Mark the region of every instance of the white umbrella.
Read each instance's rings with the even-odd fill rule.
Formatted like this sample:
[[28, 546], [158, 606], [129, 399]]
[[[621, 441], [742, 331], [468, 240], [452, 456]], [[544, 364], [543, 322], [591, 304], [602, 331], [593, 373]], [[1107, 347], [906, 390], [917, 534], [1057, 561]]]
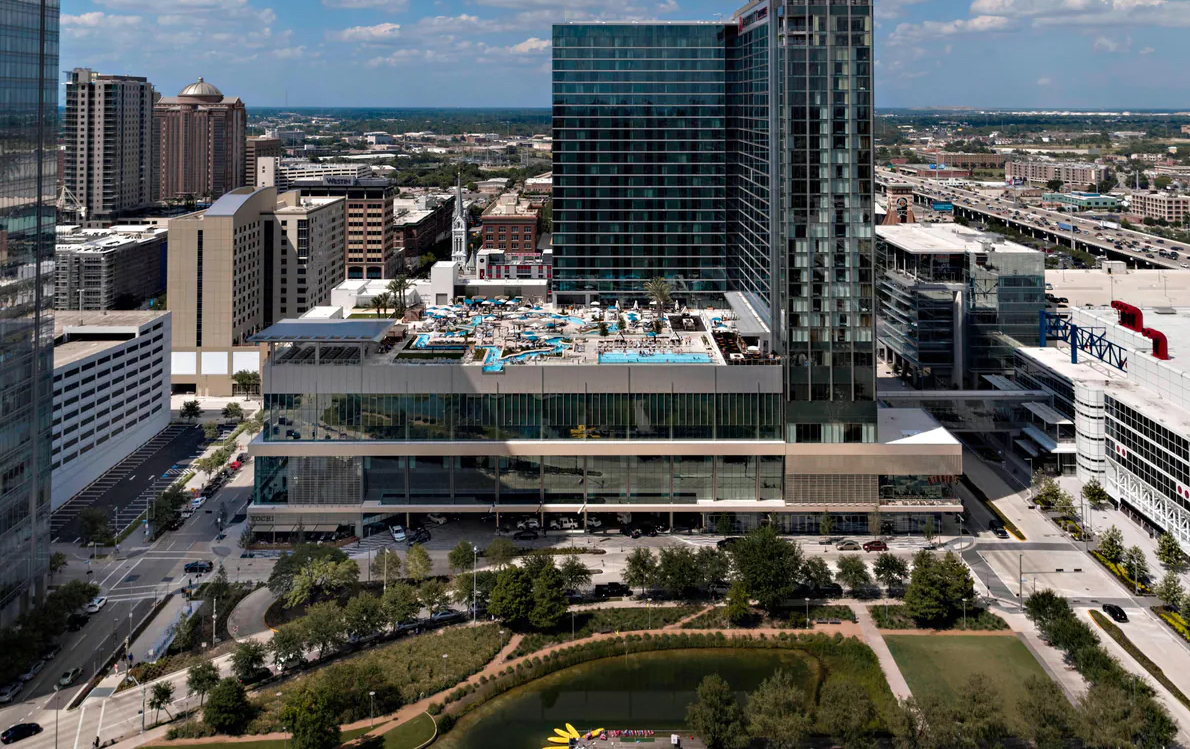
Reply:
[[591, 304], [592, 306], [597, 307], [601, 306], [601, 303], [598, 301], [592, 301]]

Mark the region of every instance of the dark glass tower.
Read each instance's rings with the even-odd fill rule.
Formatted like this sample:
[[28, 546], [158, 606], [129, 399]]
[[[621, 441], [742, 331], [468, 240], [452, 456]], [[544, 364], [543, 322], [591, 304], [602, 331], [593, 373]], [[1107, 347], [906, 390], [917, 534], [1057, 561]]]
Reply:
[[675, 298], [691, 306], [722, 299], [726, 284], [725, 25], [713, 23], [612, 23], [556, 25], [553, 32], [554, 218], [554, 288], [559, 302], [644, 300], [643, 283], [655, 276], [670, 278]]
[[656, 274], [670, 278], [681, 301], [721, 301], [721, 291], [741, 291], [769, 322], [774, 351], [784, 356], [786, 371], [786, 440], [793, 442], [872, 442], [876, 440], [872, 112], [872, 5], [854, 0], [757, 0], [742, 8], [730, 23], [620, 24], [569, 24], [554, 28], [554, 139], [555, 293], [561, 302], [641, 296], [641, 281]]
[[51, 317], [54, 277], [57, 91], [59, 0], [0, 0], [0, 97], [0, 413], [4, 414], [0, 424], [0, 621], [9, 622], [18, 610], [38, 596], [48, 568], [49, 537], [53, 322]]

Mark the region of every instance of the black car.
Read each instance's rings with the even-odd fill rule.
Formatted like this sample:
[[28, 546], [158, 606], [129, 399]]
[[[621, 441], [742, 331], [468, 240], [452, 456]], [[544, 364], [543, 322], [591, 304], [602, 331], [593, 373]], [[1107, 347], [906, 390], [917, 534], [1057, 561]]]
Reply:
[[993, 526], [990, 530], [997, 538], [1006, 539], [1010, 536], [1004, 526]]
[[1111, 618], [1117, 622], [1122, 623], [1128, 622], [1128, 617], [1122, 608], [1116, 604], [1107, 603], [1102, 606], [1103, 611], [1107, 613]]
[[409, 532], [406, 541], [407, 545], [411, 546], [415, 544], [427, 542], [431, 539], [431, 535], [427, 528], [419, 528]]
[[265, 680], [273, 675], [270, 669], [262, 666], [254, 671], [245, 678], [240, 678], [239, 680], [242, 685], [250, 685]]
[[74, 632], [80, 631], [90, 619], [86, 614], [75, 613], [68, 617], [66, 625], [68, 630]]
[[41, 654], [41, 659], [47, 661], [52, 660], [62, 651], [62, 645], [54, 643], [48, 646]]
[[620, 534], [636, 539], [641, 537], [642, 533], [640, 529], [630, 526], [624, 526], [619, 529]]
[[512, 537], [516, 540], [535, 540], [540, 536], [535, 530], [522, 530], [515, 533]]
[[203, 574], [212, 570], [214, 565], [210, 562], [205, 560], [201, 560], [188, 563], [184, 566], [184, 574]]
[[719, 540], [716, 544], [717, 548], [722, 550], [731, 548], [735, 544], [743, 539], [739, 537], [730, 537]]
[[593, 590], [593, 596], [600, 598], [621, 597], [631, 595], [631, 590], [625, 584], [618, 582], [610, 582], [612, 583], [597, 584]]
[[12, 726], [0, 735], [0, 743], [9, 744], [38, 734], [42, 732], [42, 727], [35, 723], [19, 723]]

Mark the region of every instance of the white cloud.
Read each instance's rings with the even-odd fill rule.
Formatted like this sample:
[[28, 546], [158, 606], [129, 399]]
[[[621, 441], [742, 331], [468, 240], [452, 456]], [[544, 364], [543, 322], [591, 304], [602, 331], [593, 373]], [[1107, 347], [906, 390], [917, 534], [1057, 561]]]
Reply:
[[896, 18], [903, 14], [905, 6], [917, 4], [927, 0], [882, 0], [874, 5], [874, 14], [877, 19]]
[[397, 67], [412, 63], [435, 63], [454, 62], [458, 59], [456, 55], [429, 49], [402, 49], [395, 51], [388, 55], [373, 58], [366, 62], [365, 66], [369, 68], [376, 68], [382, 66]]
[[[173, 13], [210, 11], [215, 10], [228, 10], [249, 7], [249, 0], [171, 0], [167, 3], [169, 11]], [[163, 3], [159, 0], [95, 0], [96, 3], [110, 8], [125, 10], [138, 10], [150, 12], [163, 10]]]
[[509, 51], [518, 54], [528, 54], [550, 50], [552, 46], [552, 42], [534, 37], [509, 47]]
[[1092, 46], [1095, 51], [1105, 52], [1110, 54], [1123, 50], [1127, 50], [1130, 45], [1130, 39], [1126, 44], [1104, 36], [1099, 36], [1094, 42]]
[[78, 39], [85, 39], [89, 37], [104, 36], [138, 28], [143, 20], [141, 16], [129, 15], [112, 15], [97, 11], [93, 11], [77, 15], [61, 14], [60, 23], [64, 32], [69, 38]]
[[379, 9], [391, 12], [401, 12], [407, 10], [409, 5], [408, 0], [322, 0], [323, 5], [330, 8], [355, 9]]
[[303, 58], [314, 58], [320, 56], [319, 52], [307, 53], [305, 46], [298, 46], [294, 47], [286, 47], [273, 50], [272, 54], [275, 58], [285, 60]]
[[1139, 50], [1138, 54], [1143, 56], [1152, 54], [1157, 50], [1151, 46], [1147, 46]]
[[1004, 32], [1014, 30], [1018, 24], [1011, 18], [993, 15], [980, 15], [969, 19], [959, 19], [952, 21], [935, 21], [929, 20], [918, 24], [906, 23], [899, 24], [888, 38], [891, 44], [904, 44], [962, 34], [974, 34]]
[[1190, 0], [972, 0], [970, 11], [973, 15], [986, 14], [1031, 19], [1033, 26], [1090, 26], [1117, 27], [1130, 25], [1190, 27]]
[[393, 23], [382, 23], [371, 26], [358, 26], [331, 33], [330, 37], [336, 40], [351, 43], [374, 45], [392, 44], [399, 40], [401, 25]]
[[1053, 82], [1051, 78], [1047, 77], [1043, 77], [1036, 80], [1036, 85], [1041, 86], [1050, 86]]

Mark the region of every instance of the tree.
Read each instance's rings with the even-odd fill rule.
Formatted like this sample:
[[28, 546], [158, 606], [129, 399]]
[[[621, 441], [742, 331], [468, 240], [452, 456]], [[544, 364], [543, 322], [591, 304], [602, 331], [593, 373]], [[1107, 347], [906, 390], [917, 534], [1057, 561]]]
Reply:
[[383, 292], [374, 296], [369, 303], [370, 308], [375, 310], [377, 318], [384, 316], [391, 303], [391, 297], [387, 292]]
[[697, 549], [696, 564], [700, 576], [699, 585], [704, 588], [717, 584], [726, 582], [729, 578], [731, 560], [727, 553], [711, 546], [704, 546]]
[[457, 574], [466, 571], [472, 571], [477, 561], [477, 556], [476, 547], [469, 541], [465, 540], [461, 540], [451, 551], [448, 556], [448, 564], [450, 569]]
[[558, 569], [561, 576], [564, 589], [568, 591], [577, 591], [590, 585], [592, 580], [591, 570], [581, 561], [577, 555], [569, 554], [564, 557]]
[[236, 648], [231, 657], [233, 675], [243, 682], [248, 682], [264, 667], [267, 651], [264, 644], [255, 640], [247, 639], [238, 643]]
[[338, 561], [328, 558], [310, 560], [294, 577], [292, 585], [286, 598], [286, 607], [292, 607], [303, 604], [320, 594], [334, 593], [358, 585], [359, 567], [353, 560], [345, 559]]
[[431, 573], [433, 564], [427, 552], [421, 544], [415, 544], [410, 546], [406, 554], [405, 563], [408, 577], [416, 583], [419, 583], [427, 578]]
[[203, 661], [191, 667], [188, 672], [187, 687], [190, 692], [199, 696], [201, 708], [207, 694], [215, 687], [219, 680], [218, 669], [209, 661]]
[[813, 726], [813, 720], [805, 708], [806, 698], [797, 681], [790, 672], [779, 668], [773, 675], [761, 683], [749, 696], [745, 710], [748, 732], [753, 738], [762, 739], [773, 749], [795, 749], [808, 734]]
[[841, 556], [837, 564], [837, 578], [840, 583], [851, 590], [853, 594], [857, 594], [871, 585], [871, 578], [864, 559], [856, 555]]
[[661, 310], [665, 310], [672, 302], [672, 288], [669, 282], [663, 277], [654, 277], [645, 283], [644, 288], [645, 293], [649, 298], [651, 302], [655, 302], [657, 307]]
[[373, 558], [370, 565], [370, 575], [372, 579], [380, 580], [385, 584], [399, 580], [401, 576], [402, 562], [399, 553], [391, 549], [383, 548]]
[[1068, 745], [1069, 738], [1075, 735], [1077, 724], [1074, 709], [1057, 683], [1048, 678], [1033, 676], [1024, 681], [1025, 693], [1018, 702], [1018, 711], [1022, 722], [1024, 737], [1033, 741], [1036, 749], [1065, 749]]
[[515, 557], [516, 551], [514, 544], [506, 538], [497, 538], [492, 541], [485, 550], [484, 556], [492, 566], [498, 569], [508, 566]]
[[1185, 564], [1185, 557], [1179, 544], [1174, 536], [1168, 532], [1164, 532], [1159, 536], [1156, 554], [1158, 559], [1162, 565], [1170, 569], [1181, 569]]
[[1148, 562], [1142, 549], [1139, 546], [1135, 545], [1128, 548], [1124, 556], [1123, 565], [1128, 572], [1133, 581], [1139, 582], [1148, 576], [1149, 572]]
[[68, 559], [66, 554], [60, 551], [56, 551], [50, 554], [49, 565], [49, 572], [51, 579], [68, 565]]
[[415, 588], [407, 583], [396, 583], [389, 586], [381, 598], [382, 609], [387, 623], [394, 628], [400, 624], [408, 622], [416, 617], [422, 607]]
[[716, 673], [703, 678], [696, 691], [696, 699], [687, 708], [686, 723], [702, 740], [708, 749], [743, 749], [748, 743], [743, 712], [731, 688], [725, 680]]
[[509, 566], [498, 572], [496, 584], [493, 589], [488, 609], [490, 614], [504, 621], [511, 626], [521, 626], [527, 621], [533, 606], [532, 581], [524, 569], [516, 566]]
[[1027, 618], [1034, 622], [1043, 634], [1048, 632], [1057, 622], [1068, 619], [1073, 616], [1071, 608], [1066, 598], [1049, 589], [1045, 589], [1034, 593], [1026, 598], [1024, 607]]
[[150, 691], [150, 696], [148, 702], [148, 707], [155, 710], [154, 722], [159, 721], [159, 714], [162, 709], [166, 710], [167, 716], [172, 717], [168, 707], [172, 702], [174, 691], [174, 686], [172, 682], [162, 680], [154, 683]]
[[482, 570], [476, 573], [468, 572], [455, 576], [451, 583], [451, 597], [460, 604], [470, 608], [476, 598], [480, 607], [486, 606], [489, 600], [496, 581], [496, 573], [488, 570]]
[[810, 557], [803, 562], [800, 569], [800, 580], [805, 586], [815, 590], [820, 590], [825, 588], [833, 582], [833, 574], [829, 566], [822, 557]]
[[393, 300], [394, 312], [394, 316], [399, 319], [403, 319], [407, 308], [406, 299], [407, 292], [413, 285], [406, 275], [400, 274], [389, 282], [387, 289]]
[[348, 560], [346, 553], [333, 546], [308, 543], [303, 543], [294, 548], [292, 552], [282, 555], [276, 562], [270, 574], [267, 585], [272, 592], [280, 598], [288, 596], [297, 575], [310, 561], [321, 559], [336, 561]]
[[324, 686], [316, 683], [304, 685], [289, 694], [281, 711], [281, 720], [292, 736], [291, 742], [294, 749], [332, 749], [341, 743], [338, 698]]
[[939, 568], [947, 605], [952, 618], [959, 615], [963, 606], [970, 608], [974, 606], [975, 598], [975, 582], [970, 570], [958, 555], [953, 552], [949, 551], [942, 557]]
[[819, 698], [818, 718], [833, 739], [847, 749], [865, 745], [869, 727], [876, 715], [875, 709], [867, 692], [862, 686], [839, 677], [833, 677], [827, 679], [821, 690]]
[[522, 557], [522, 566], [526, 571], [530, 578], [535, 580], [547, 567], [554, 567], [553, 556], [539, 551], [534, 551], [527, 554]]
[[1098, 550], [1107, 560], [1118, 564], [1123, 557], [1124, 553], [1123, 538], [1122, 533], [1114, 524], [1100, 535]]
[[1054, 478], [1036, 472], [1033, 477], [1034, 499], [1035, 503], [1044, 510], [1054, 509], [1059, 503], [1064, 492]]
[[531, 625], [538, 630], [547, 631], [555, 628], [567, 611], [568, 605], [564, 592], [562, 574], [551, 564], [543, 570], [533, 581], [533, 604], [528, 618]]
[[1072, 516], [1075, 512], [1075, 505], [1073, 496], [1070, 493], [1059, 487], [1053, 498], [1053, 510], [1063, 516]]
[[1063, 180], [1056, 178], [1047, 181], [1046, 186], [1051, 193], [1056, 193], [1060, 192], [1065, 184]]
[[306, 634], [308, 646], [318, 649], [320, 659], [324, 656], [327, 650], [341, 646], [345, 640], [345, 627], [343, 611], [335, 601], [323, 601], [312, 605], [308, 608], [306, 616], [301, 620]]
[[260, 380], [260, 376], [258, 372], [247, 370], [241, 370], [236, 372], [232, 376], [233, 384], [238, 388], [241, 393], [251, 395], [259, 394]]
[[742, 583], [735, 582], [729, 590], [725, 612], [725, 616], [732, 625], [739, 626], [748, 622], [752, 615], [751, 604], [747, 590]]
[[697, 563], [697, 556], [693, 548], [688, 545], [663, 547], [660, 551], [657, 567], [657, 583], [659, 587], [677, 598], [685, 598], [697, 589], [702, 579]]
[[212, 441], [216, 439], [219, 435], [219, 428], [218, 424], [212, 421], [208, 421], [203, 423], [202, 427], [205, 439]]
[[385, 622], [383, 610], [380, 600], [368, 593], [361, 592], [349, 599], [344, 609], [344, 621], [347, 633], [350, 637], [363, 638], [372, 635], [379, 631]]
[[1001, 698], [984, 674], [976, 673], [969, 677], [966, 683], [960, 688], [955, 709], [956, 724], [959, 724], [959, 735], [975, 741], [980, 745], [989, 745], [1008, 735], [1008, 728], [1004, 718]]
[[876, 558], [873, 568], [874, 577], [888, 589], [901, 586], [909, 572], [908, 562], [888, 552], [880, 552]]
[[823, 512], [819, 517], [819, 530], [820, 534], [829, 538], [833, 532], [835, 525], [835, 521], [832, 515], [828, 512]]
[[1126, 746], [1161, 747], [1169, 745], [1176, 734], [1177, 727], [1163, 707], [1151, 699], [1139, 699], [1126, 688], [1105, 681], [1091, 684], [1078, 703], [1078, 734], [1088, 749], [1113, 749]]
[[1153, 592], [1168, 609], [1180, 609], [1185, 597], [1185, 590], [1181, 583], [1179, 574], [1171, 569], [1162, 579]]
[[1097, 509], [1107, 504], [1110, 500], [1110, 496], [1097, 479], [1093, 479], [1083, 486], [1081, 493], [1083, 499], [1092, 507]]
[[445, 583], [437, 579], [427, 579], [419, 586], [418, 593], [419, 599], [425, 608], [432, 614], [445, 609], [449, 598], [448, 591]]
[[630, 588], [643, 590], [654, 584], [657, 572], [657, 562], [650, 548], [638, 547], [629, 554], [626, 560], [623, 576], [624, 583]]
[[244, 411], [241, 405], [235, 402], [230, 402], [222, 410], [222, 415], [225, 419], [234, 421], [238, 423], [243, 421], [245, 417]]
[[268, 646], [274, 662], [278, 669], [284, 669], [300, 663], [304, 660], [305, 648], [305, 643], [308, 638], [305, 628], [301, 620], [280, 625], [274, 632]]
[[234, 678], [223, 678], [211, 690], [208, 700], [203, 709], [203, 721], [218, 733], [230, 735], [240, 735], [254, 716], [254, 709], [248, 700], [244, 686]]
[[201, 415], [202, 410], [198, 400], [184, 401], [180, 410], [180, 417], [195, 422]]
[[950, 618], [951, 610], [948, 602], [939, 562], [935, 555], [927, 551], [921, 551], [914, 556], [912, 573], [904, 598], [904, 604], [909, 615], [919, 624], [938, 626]]
[[98, 507], [84, 507], [79, 513], [80, 536], [84, 545], [94, 543], [98, 545], [109, 545], [115, 540], [106, 511]]
[[803, 564], [803, 555], [800, 545], [780, 539], [771, 524], [752, 530], [730, 548], [732, 563], [739, 579], [761, 608], [772, 614], [792, 592], [795, 587], [798, 574]]

